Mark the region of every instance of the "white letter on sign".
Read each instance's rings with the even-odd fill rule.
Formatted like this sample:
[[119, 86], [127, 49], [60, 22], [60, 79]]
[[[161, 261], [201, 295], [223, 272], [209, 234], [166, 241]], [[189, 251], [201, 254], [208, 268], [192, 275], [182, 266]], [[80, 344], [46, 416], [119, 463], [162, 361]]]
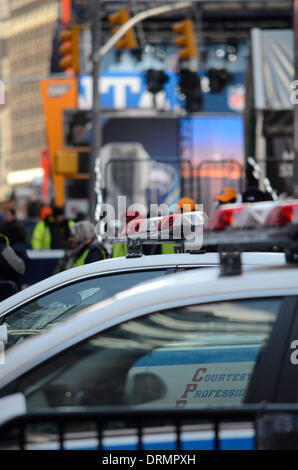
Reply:
[[295, 351], [293, 351], [290, 357], [290, 361], [293, 365], [297, 365], [298, 363], [298, 349], [296, 349], [298, 346], [298, 340], [293, 340], [290, 347], [291, 349], [295, 349]]
[[111, 87], [114, 89], [114, 107], [117, 109], [122, 109], [127, 106], [126, 97], [126, 88], [130, 88], [131, 92], [135, 94], [140, 93], [141, 89], [140, 77], [136, 76], [136, 77], [125, 76], [127, 77], [116, 76], [118, 77], [103, 77], [100, 84], [100, 89], [103, 94], [107, 93]]

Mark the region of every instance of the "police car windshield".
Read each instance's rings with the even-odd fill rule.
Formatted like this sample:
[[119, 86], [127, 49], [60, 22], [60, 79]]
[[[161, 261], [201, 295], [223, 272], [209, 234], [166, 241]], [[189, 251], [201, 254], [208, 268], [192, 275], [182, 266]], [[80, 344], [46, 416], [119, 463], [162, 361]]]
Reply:
[[13, 311], [5, 317], [4, 322], [8, 328], [8, 341], [7, 348], [33, 335], [37, 334], [54, 325], [67, 319], [71, 316], [85, 308], [108, 298], [139, 283], [164, 275], [166, 271], [165, 269], [153, 270], [130, 272], [100, 276], [86, 280], [77, 282], [42, 296]]

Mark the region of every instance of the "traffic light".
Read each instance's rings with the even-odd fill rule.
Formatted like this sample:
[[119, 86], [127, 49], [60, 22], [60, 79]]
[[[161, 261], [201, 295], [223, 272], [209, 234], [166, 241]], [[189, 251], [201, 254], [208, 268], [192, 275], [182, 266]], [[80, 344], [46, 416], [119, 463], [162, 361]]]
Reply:
[[150, 69], [146, 72], [147, 90], [153, 94], [157, 94], [159, 92], [163, 90], [164, 83], [165, 84], [168, 80], [168, 76], [162, 70], [158, 70]]
[[192, 71], [187, 69], [182, 69], [180, 72], [180, 76], [179, 87], [182, 94], [185, 95], [185, 109], [190, 112], [198, 112], [202, 110], [203, 101], [203, 97], [201, 87], [201, 82], [197, 72]]
[[[117, 12], [109, 15], [108, 19], [109, 23], [113, 25], [117, 25], [112, 30], [113, 34], [130, 19], [130, 12], [126, 9], [122, 9]], [[129, 29], [125, 35], [117, 42], [117, 50], [128, 49], [136, 49], [138, 46], [134, 31], [133, 29]]]
[[79, 156], [77, 152], [73, 151], [66, 150], [64, 151], [60, 151], [56, 152], [55, 156], [54, 165], [55, 173], [57, 174], [64, 175], [64, 176], [77, 174], [79, 169]]
[[180, 23], [177, 23], [172, 26], [173, 31], [178, 34], [180, 34], [176, 40], [176, 45], [182, 49], [179, 52], [179, 56], [180, 60], [190, 59], [198, 57], [198, 52], [196, 44], [196, 40], [194, 30], [193, 21], [189, 19], [186, 19]]
[[207, 71], [207, 75], [209, 79], [210, 83], [210, 89], [211, 93], [220, 93], [223, 91], [227, 84], [233, 81], [233, 75], [224, 69], [218, 69], [212, 68]]
[[80, 70], [80, 28], [75, 27], [70, 30], [65, 30], [61, 32], [60, 37], [60, 41], [61, 45], [59, 49], [60, 56], [62, 57], [59, 63], [59, 68], [63, 70], [72, 69], [77, 75]]

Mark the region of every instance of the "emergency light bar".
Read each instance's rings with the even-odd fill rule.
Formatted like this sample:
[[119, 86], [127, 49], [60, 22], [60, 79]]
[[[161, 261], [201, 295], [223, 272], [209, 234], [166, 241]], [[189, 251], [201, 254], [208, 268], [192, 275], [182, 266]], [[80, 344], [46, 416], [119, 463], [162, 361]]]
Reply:
[[167, 238], [168, 232], [175, 233], [179, 235], [182, 228], [186, 228], [202, 226], [204, 222], [204, 218], [202, 212], [188, 212], [181, 214], [173, 214], [165, 216], [146, 219], [136, 219], [129, 222], [122, 232], [122, 235], [128, 235], [131, 237], [140, 237], [141, 234], [146, 234], [150, 235], [150, 238]]
[[298, 263], [298, 200], [278, 202], [269, 201], [249, 204], [245, 204], [241, 207], [226, 207], [216, 211], [210, 218], [204, 233], [204, 239], [203, 248], [207, 251], [218, 251], [220, 259], [221, 275], [236, 275], [241, 273], [241, 252], [246, 251], [272, 251], [285, 253], [287, 262], [294, 263]]
[[281, 227], [291, 223], [298, 223], [298, 200], [277, 202], [273, 201], [265, 201], [253, 203], [231, 204], [220, 207], [213, 211], [205, 227], [206, 230], [213, 230], [217, 231], [233, 229], [246, 228], [250, 229], [260, 226], [264, 227], [269, 226], [277, 226]]
[[134, 219], [128, 223], [115, 243], [127, 243], [128, 247], [128, 254], [133, 252], [135, 256], [139, 256], [141, 251], [142, 244], [173, 244], [178, 245], [180, 251], [189, 250], [199, 250], [203, 243], [203, 227], [206, 216], [203, 212], [197, 211], [180, 214], [173, 214], [160, 217], [145, 219]]
[[202, 228], [206, 217], [202, 212], [197, 211], [195, 212], [189, 212], [181, 214], [173, 214], [160, 217], [145, 219], [136, 219], [129, 222], [121, 233], [121, 237], [137, 238], [154, 239], [165, 241], [168, 240], [180, 240], [186, 236], [190, 236], [190, 234], [196, 234]]
[[207, 251], [218, 251], [220, 257], [221, 275], [236, 275], [241, 273], [241, 252], [250, 251], [266, 251], [283, 252], [288, 263], [298, 263], [298, 224], [292, 224], [281, 227], [263, 227], [249, 230], [241, 229], [231, 229], [226, 231], [205, 233], [203, 247]]
[[232, 229], [220, 232], [204, 232], [204, 248], [213, 247], [213, 248], [230, 247], [239, 249], [240, 251], [249, 250], [264, 251], [262, 250], [271, 251], [271, 250], [278, 251], [283, 251], [286, 249], [297, 249], [298, 254], [298, 224], [281, 227], [264, 227], [250, 230], [244, 229]]
[[232, 228], [245, 228], [249, 229], [258, 227], [264, 225], [265, 222], [272, 209], [276, 207], [276, 201], [260, 201], [262, 202], [251, 203], [245, 204], [245, 207], [235, 216], [233, 221], [231, 225]]

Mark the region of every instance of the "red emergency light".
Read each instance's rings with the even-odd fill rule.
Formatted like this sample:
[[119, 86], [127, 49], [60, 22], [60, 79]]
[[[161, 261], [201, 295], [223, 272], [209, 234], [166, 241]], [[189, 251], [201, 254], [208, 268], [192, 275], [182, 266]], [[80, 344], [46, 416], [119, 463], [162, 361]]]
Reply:
[[235, 216], [242, 211], [245, 206], [227, 207], [221, 207], [215, 210], [211, 215], [206, 225], [206, 229], [215, 230], [223, 230], [228, 227], [231, 226], [234, 221]]
[[175, 222], [181, 222], [182, 218], [181, 214], [170, 214], [172, 215], [164, 216], [159, 223], [158, 228], [160, 230], [165, 230], [170, 228], [173, 227]]
[[298, 222], [298, 202], [294, 202], [292, 203], [284, 204], [274, 207], [265, 220], [264, 225], [267, 226], [283, 226], [294, 222]]

